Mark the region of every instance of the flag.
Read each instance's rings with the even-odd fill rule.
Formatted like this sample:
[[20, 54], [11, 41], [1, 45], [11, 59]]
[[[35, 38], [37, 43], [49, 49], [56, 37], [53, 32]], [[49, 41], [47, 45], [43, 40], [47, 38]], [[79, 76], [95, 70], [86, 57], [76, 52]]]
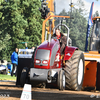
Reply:
[[85, 47], [85, 51], [87, 51], [88, 43], [88, 38], [90, 33], [90, 29], [93, 24], [92, 16], [93, 10], [94, 2], [92, 2], [90, 12], [88, 22], [87, 28], [86, 41]]

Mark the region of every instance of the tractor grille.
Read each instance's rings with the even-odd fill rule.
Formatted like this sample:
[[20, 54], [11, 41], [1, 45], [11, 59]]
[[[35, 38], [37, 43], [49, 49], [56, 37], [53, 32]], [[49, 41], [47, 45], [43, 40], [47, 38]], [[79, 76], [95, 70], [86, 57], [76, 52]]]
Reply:
[[36, 65], [40, 65], [47, 66], [49, 64], [43, 64], [42, 61], [47, 60], [48, 62], [49, 58], [50, 52], [49, 50], [39, 49], [38, 50], [36, 55], [36, 59], [40, 60], [40, 63]]
[[50, 52], [49, 50], [38, 49], [36, 56], [36, 60], [37, 59], [49, 60], [49, 56]]

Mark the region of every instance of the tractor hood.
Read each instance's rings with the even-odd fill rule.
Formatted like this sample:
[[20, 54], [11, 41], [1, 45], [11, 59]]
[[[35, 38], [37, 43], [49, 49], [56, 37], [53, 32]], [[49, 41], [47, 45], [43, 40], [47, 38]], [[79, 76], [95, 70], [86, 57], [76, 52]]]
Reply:
[[53, 66], [56, 54], [60, 47], [59, 42], [57, 39], [55, 41], [53, 38], [49, 44], [48, 41], [43, 42], [37, 49], [35, 53], [34, 62], [35, 60], [34, 65], [35, 68], [41, 68], [48, 69], [52, 68], [50, 67]]
[[46, 49], [50, 50], [57, 44], [59, 44], [59, 41], [56, 39], [52, 39], [50, 43], [48, 41], [44, 41], [38, 48], [39, 49]]

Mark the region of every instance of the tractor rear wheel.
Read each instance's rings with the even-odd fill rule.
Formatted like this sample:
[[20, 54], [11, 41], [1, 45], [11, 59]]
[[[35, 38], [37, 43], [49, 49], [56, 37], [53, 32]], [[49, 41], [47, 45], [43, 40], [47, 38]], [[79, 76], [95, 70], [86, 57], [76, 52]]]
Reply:
[[65, 88], [65, 72], [62, 70], [61, 69], [58, 73], [58, 82], [57, 82], [59, 90], [64, 90]]
[[21, 74], [20, 81], [21, 86], [23, 87], [25, 83], [28, 83], [28, 68], [26, 67], [24, 67]]
[[64, 71], [65, 69], [66, 83], [66, 89], [69, 89], [78, 91], [82, 89], [83, 80], [84, 76], [84, 53], [83, 55], [82, 51], [76, 50], [78, 51], [75, 51], [73, 55], [70, 59], [65, 62], [65, 66]]

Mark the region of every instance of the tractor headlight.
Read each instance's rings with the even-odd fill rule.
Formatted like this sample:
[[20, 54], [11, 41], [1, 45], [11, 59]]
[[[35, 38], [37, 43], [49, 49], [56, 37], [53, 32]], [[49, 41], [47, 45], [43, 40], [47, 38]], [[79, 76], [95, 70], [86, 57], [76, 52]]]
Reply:
[[40, 60], [36, 59], [35, 63], [38, 64], [42, 63], [41, 62]]
[[45, 60], [41, 62], [44, 64], [48, 64], [48, 62], [49, 61]]

